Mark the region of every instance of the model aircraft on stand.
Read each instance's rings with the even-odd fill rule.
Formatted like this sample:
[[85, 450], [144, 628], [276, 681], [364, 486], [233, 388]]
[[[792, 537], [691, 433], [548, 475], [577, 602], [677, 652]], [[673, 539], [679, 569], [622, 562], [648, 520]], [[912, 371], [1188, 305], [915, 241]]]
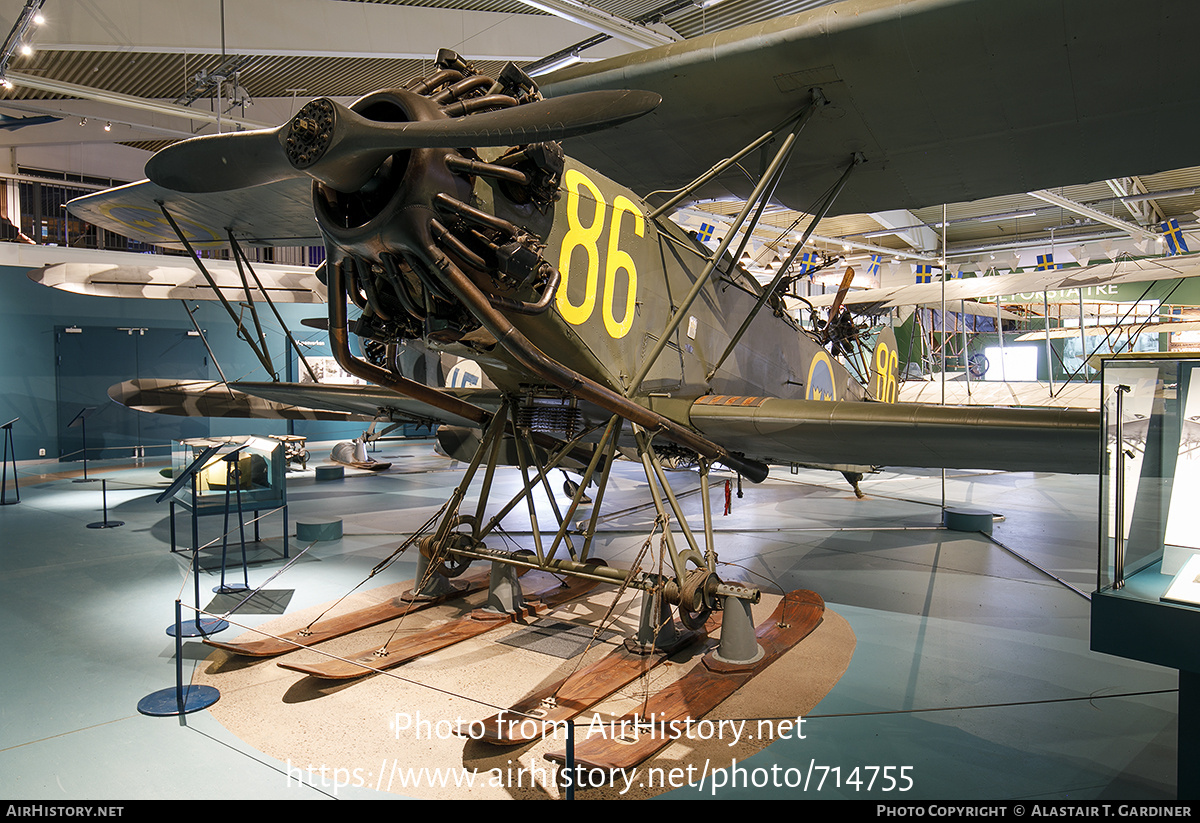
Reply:
[[[765, 287], [735, 265], [766, 203], [806, 204], [816, 226], [824, 214], [972, 199], [1026, 186], [1024, 175], [1043, 186], [1199, 163], [1198, 107], [1158, 101], [1156, 87], [1124, 76], [1105, 43], [1139, 44], [1154, 56], [1190, 53], [1181, 40], [1200, 8], [1173, 2], [1168, 23], [1122, 3], [1034, 2], [1032, 1], [843, 2], [812, 13], [654, 49], [554, 75], [547, 96], [514, 64], [491, 78], [451, 51], [438, 52], [436, 71], [403, 89], [374, 92], [346, 107], [329, 98], [314, 99], [280, 128], [198, 137], [164, 149], [147, 163], [149, 181], [83, 198], [69, 205], [75, 215], [137, 239], [170, 240], [194, 248], [313, 237], [313, 215], [327, 255], [319, 276], [327, 288], [329, 339], [340, 366], [378, 388], [243, 384], [246, 393], [320, 409], [365, 391], [368, 407], [477, 431], [462, 480], [420, 542], [417, 597], [443, 598], [472, 562], [491, 563], [493, 601], [509, 614], [522, 610], [518, 570], [533, 570], [648, 592], [639, 641], [653, 647], [687, 635], [662, 622], [664, 602], [674, 606], [685, 629], [698, 633], [720, 616], [722, 644], [699, 675], [715, 701], [802, 638], [818, 623], [823, 603], [813, 593], [791, 593], [775, 617], [755, 630], [749, 609], [760, 590], [722, 578], [712, 528], [708, 474], [718, 464], [760, 483], [773, 465], [827, 466], [850, 477], [879, 465], [1093, 472], [1100, 452], [1098, 415], [1078, 410], [961, 408], [895, 404], [896, 362], [886, 339], [870, 355], [871, 380], [863, 386], [786, 311], [780, 288], [803, 240]], [[666, 552], [664, 572], [610, 569], [591, 550], [609, 476], [619, 453], [641, 461]], [[352, 353], [352, 335], [388, 348], [409, 340], [479, 364], [495, 389], [441, 388], [406, 377], [384, 357], [373, 362]], [[745, 205], [714, 252], [667, 218], [675, 205], [709, 195], [717, 187], [745, 197]], [[583, 479], [551, 538], [538, 530], [531, 495], [566, 460], [582, 468]], [[700, 477], [703, 523], [688, 523], [663, 465], [669, 458], [695, 462]], [[512, 551], [487, 545], [502, 517], [524, 499], [534, 520], [534, 551]], [[367, 661], [292, 667], [316, 677], [352, 677], [411, 658], [390, 646]], [[487, 519], [495, 468], [511, 459], [521, 467], [524, 490]], [[569, 531], [585, 490], [594, 483], [595, 503], [579, 542]], [[673, 712], [705, 710], [674, 692]], [[477, 504], [464, 504], [479, 475]], [[1008, 78], [1033, 64], [1036, 76]], [[992, 95], [1002, 79], [1014, 93]], [[1035, 48], [1013, 48], [1025, 36]]]

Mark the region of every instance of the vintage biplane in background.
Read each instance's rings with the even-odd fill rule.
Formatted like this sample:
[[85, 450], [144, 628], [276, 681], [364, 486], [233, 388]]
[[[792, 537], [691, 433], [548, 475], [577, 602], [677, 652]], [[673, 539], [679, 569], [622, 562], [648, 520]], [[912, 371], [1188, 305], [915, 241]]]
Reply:
[[[715, 608], [724, 609], [725, 635], [737, 637], [759, 592], [720, 579], [709, 514], [708, 470], [719, 463], [756, 482], [775, 464], [821, 465], [853, 474], [876, 465], [1092, 472], [1100, 454], [1098, 416], [1078, 410], [957, 408], [895, 404], [895, 361], [885, 342], [872, 353], [870, 381], [864, 387], [784, 309], [787, 262], [765, 287], [732, 263], [764, 205], [773, 200], [813, 213], [810, 233], [823, 214], [914, 207], [1200, 163], [1200, 108], [1176, 97], [1178, 87], [1127, 71], [1135, 63], [1165, 78], [1185, 76], [1200, 7], [1180, 1], [1141, 6], [1110, 0], [873, 0], [835, 4], [806, 14], [657, 48], [551, 75], [542, 90], [514, 64], [492, 78], [449, 50], [438, 53], [435, 72], [403, 89], [372, 93], [347, 106], [328, 98], [313, 100], [279, 128], [196, 138], [162, 150], [147, 163], [149, 181], [82, 198], [69, 205], [73, 214], [141, 241], [205, 248], [231, 243], [324, 244], [330, 340], [341, 365], [420, 418], [480, 431], [466, 474], [422, 551], [432, 571], [453, 576], [475, 560], [625, 582], [626, 575], [598, 567], [588, 553], [616, 450], [640, 460], [670, 548], [667, 581], [643, 571], [626, 581], [636, 589], [661, 589], [691, 627]], [[538, 541], [534, 555], [489, 548], [483, 513], [501, 455], [514, 457], [526, 475], [526, 495], [565, 459], [578, 461], [585, 478], [548, 550]], [[351, 334], [387, 347], [410, 341], [479, 363], [495, 390], [444, 389], [407, 378], [389, 362], [365, 360], [351, 352]], [[715, 253], [668, 219], [672, 207], [716, 192], [745, 197], [745, 206]], [[667, 457], [698, 465], [705, 511], [703, 533], [690, 529], [662, 468]], [[246, 391], [319, 409], [340, 391], [262, 383]], [[580, 548], [565, 532], [593, 478], [597, 499]], [[479, 467], [486, 467], [475, 515], [459, 512]], [[740, 661], [757, 654], [734, 640], [721, 654]]]

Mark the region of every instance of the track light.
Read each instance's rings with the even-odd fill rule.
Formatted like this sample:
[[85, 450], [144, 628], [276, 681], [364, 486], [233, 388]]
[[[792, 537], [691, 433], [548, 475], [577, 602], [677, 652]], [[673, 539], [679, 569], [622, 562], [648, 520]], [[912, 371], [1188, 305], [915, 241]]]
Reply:
[[87, 125], [88, 119], [85, 117], [81, 117], [79, 121], [79, 127], [83, 127]]
[[112, 126], [111, 122], [106, 122], [104, 127], [104, 131], [106, 132], [110, 132], [112, 128]]

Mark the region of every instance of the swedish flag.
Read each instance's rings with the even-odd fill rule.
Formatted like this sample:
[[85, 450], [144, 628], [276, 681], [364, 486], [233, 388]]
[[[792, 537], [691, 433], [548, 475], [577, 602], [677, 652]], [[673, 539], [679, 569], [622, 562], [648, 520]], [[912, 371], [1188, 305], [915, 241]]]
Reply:
[[915, 268], [916, 270], [916, 283], [930, 283], [932, 280], [933, 268], [932, 264], [917, 264]]
[[880, 255], [872, 255], [869, 263], [866, 269], [867, 274], [872, 277], [877, 277], [880, 271], [881, 259]]
[[701, 223], [698, 233], [698, 239], [703, 243], [707, 243], [712, 237], [715, 230], [715, 226], [707, 223]]
[[1037, 256], [1037, 262], [1036, 271], [1056, 270], [1062, 266], [1054, 263], [1053, 254], [1051, 253], [1040, 255]]
[[1179, 254], [1188, 252], [1184, 236], [1175, 218], [1171, 218], [1162, 224], [1161, 228], [1168, 247], [1169, 256], [1173, 256]]
[[812, 277], [816, 267], [818, 260], [814, 252], [805, 252], [797, 258], [798, 266], [796, 269], [796, 274], [801, 276], [807, 274]]

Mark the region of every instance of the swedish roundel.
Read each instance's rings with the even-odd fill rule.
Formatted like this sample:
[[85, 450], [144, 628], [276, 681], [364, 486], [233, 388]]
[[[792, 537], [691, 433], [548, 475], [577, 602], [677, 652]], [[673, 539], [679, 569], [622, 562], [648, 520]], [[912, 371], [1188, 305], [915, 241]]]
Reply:
[[834, 370], [828, 354], [823, 351], [819, 351], [813, 357], [809, 365], [807, 384], [807, 399], [831, 401], [836, 399], [834, 384]]

